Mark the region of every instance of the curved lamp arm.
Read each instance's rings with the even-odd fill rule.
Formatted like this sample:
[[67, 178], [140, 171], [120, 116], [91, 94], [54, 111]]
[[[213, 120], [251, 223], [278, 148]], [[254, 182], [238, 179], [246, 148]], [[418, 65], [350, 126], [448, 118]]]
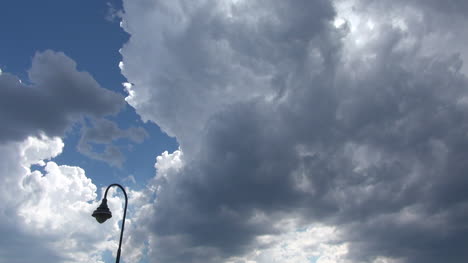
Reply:
[[119, 245], [116, 258], [116, 263], [119, 263], [120, 261], [121, 247], [124, 229], [126, 214], [128, 200], [126, 192], [124, 188], [119, 184], [112, 184], [107, 187], [107, 188], [104, 195], [103, 201], [103, 203], [105, 199], [107, 203], [107, 194], [110, 187], [115, 186], [119, 187], [122, 191], [124, 193], [125, 199], [125, 204], [123, 218], [122, 222], [120, 238]]

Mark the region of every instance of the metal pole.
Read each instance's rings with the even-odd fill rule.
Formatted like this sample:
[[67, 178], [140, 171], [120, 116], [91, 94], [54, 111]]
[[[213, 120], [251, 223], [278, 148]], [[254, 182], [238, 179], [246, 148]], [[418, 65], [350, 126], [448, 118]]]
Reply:
[[124, 188], [119, 184], [112, 184], [108, 186], [105, 192], [104, 199], [108, 198], [107, 197], [107, 194], [110, 187], [115, 186], [119, 187], [123, 192], [125, 197], [125, 202], [124, 213], [122, 223], [120, 238], [119, 245], [116, 258], [116, 263], [120, 263], [121, 247], [124, 229], [126, 215], [127, 205], [128, 200], [126, 192]]

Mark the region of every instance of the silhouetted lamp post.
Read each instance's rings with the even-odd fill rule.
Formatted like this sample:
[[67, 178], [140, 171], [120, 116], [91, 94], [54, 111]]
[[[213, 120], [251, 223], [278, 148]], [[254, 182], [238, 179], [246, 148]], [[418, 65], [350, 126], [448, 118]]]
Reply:
[[125, 197], [125, 204], [123, 217], [121, 231], [119, 245], [116, 258], [116, 263], [119, 263], [120, 259], [121, 249], [122, 240], [126, 215], [127, 205], [128, 200], [126, 192], [122, 186], [118, 184], [112, 184], [107, 187], [103, 200], [102, 201], [102, 202], [98, 208], [93, 212], [92, 216], [96, 218], [97, 221], [101, 224], [113, 216], [107, 205], [107, 194], [110, 187], [115, 186], [119, 187], [123, 192]]

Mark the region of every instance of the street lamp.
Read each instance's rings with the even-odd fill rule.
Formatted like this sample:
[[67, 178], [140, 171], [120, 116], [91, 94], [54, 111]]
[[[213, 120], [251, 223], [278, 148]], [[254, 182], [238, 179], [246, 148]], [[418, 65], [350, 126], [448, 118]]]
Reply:
[[122, 223], [120, 238], [119, 245], [116, 258], [116, 263], [119, 263], [120, 261], [121, 247], [125, 221], [126, 216], [127, 204], [128, 200], [126, 192], [124, 188], [119, 184], [112, 184], [107, 187], [103, 200], [102, 201], [102, 202], [98, 208], [93, 212], [92, 216], [95, 217], [98, 222], [102, 224], [104, 222], [108, 219], [112, 217], [112, 214], [107, 205], [107, 194], [110, 187], [115, 186], [119, 187], [123, 192], [125, 197], [125, 205]]

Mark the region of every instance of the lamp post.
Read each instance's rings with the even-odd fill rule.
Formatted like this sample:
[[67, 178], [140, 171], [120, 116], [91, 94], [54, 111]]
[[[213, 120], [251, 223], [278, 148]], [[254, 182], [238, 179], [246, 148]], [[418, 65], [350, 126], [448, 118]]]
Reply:
[[107, 205], [107, 194], [110, 187], [115, 186], [119, 187], [123, 192], [125, 197], [125, 204], [123, 217], [120, 238], [119, 245], [116, 258], [116, 263], [119, 263], [120, 261], [121, 247], [125, 221], [126, 216], [127, 204], [128, 200], [126, 192], [124, 188], [119, 184], [112, 184], [107, 187], [107, 188], [103, 199], [99, 207], [93, 212], [92, 216], [95, 217], [98, 222], [102, 224], [103, 223], [108, 219], [112, 217], [112, 214]]

